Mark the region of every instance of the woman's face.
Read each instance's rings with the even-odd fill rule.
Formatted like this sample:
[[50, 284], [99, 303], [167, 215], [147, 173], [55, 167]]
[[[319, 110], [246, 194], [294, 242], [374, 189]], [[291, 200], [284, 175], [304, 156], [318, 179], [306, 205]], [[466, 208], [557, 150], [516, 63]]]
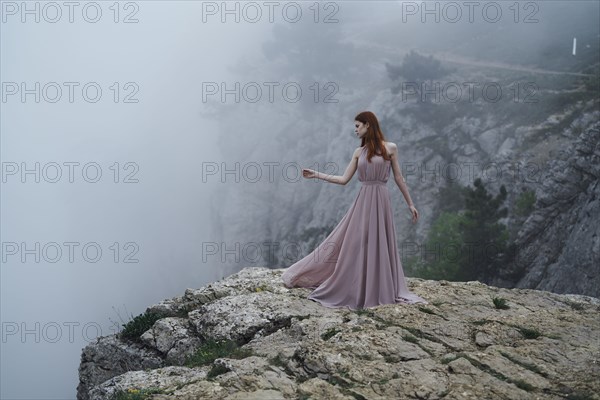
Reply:
[[359, 139], [362, 139], [367, 132], [369, 124], [367, 122], [366, 124], [359, 121], [355, 121], [355, 133]]

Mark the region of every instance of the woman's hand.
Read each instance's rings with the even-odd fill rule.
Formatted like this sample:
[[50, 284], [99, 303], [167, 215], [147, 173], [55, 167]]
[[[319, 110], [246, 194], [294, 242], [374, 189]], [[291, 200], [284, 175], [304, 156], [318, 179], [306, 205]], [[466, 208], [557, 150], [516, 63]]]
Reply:
[[308, 169], [303, 169], [302, 171], [303, 177], [309, 179], [316, 178], [316, 173], [314, 170]]
[[418, 211], [417, 210], [414, 205], [413, 205], [409, 207], [409, 208], [412, 214], [412, 222], [415, 223], [417, 222], [419, 215]]

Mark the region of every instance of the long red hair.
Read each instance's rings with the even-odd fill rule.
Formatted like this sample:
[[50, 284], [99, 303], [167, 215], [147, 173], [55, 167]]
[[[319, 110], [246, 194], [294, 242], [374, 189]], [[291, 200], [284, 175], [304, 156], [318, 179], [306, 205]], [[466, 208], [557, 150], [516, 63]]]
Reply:
[[367, 159], [370, 163], [370, 159], [375, 155], [380, 155], [386, 160], [391, 160], [391, 158], [388, 154], [384, 144], [385, 138], [383, 133], [380, 128], [378, 120], [374, 113], [367, 111], [363, 111], [356, 115], [355, 120], [369, 125], [367, 132], [361, 140], [361, 146], [367, 146]]

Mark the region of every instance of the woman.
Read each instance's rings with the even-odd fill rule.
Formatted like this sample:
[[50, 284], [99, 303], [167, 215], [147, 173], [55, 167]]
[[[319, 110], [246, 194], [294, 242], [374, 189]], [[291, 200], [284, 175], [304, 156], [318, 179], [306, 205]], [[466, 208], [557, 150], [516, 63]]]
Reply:
[[346, 185], [358, 169], [358, 178], [362, 185], [355, 201], [339, 223], [324, 241], [314, 251], [285, 270], [281, 276], [286, 287], [306, 287], [315, 290], [307, 297], [329, 308], [347, 307], [353, 310], [385, 304], [404, 303], [427, 303], [427, 301], [408, 290], [396, 244], [396, 235], [389, 192], [386, 183], [393, 168], [394, 178], [410, 209], [413, 223], [418, 220], [419, 214], [412, 201], [399, 167], [397, 145], [385, 140], [376, 117], [372, 112], [364, 111], [355, 116], [355, 133], [361, 141], [361, 147], [357, 148], [343, 176], [328, 175], [309, 169], [303, 169], [303, 177], [322, 179], [328, 182]]

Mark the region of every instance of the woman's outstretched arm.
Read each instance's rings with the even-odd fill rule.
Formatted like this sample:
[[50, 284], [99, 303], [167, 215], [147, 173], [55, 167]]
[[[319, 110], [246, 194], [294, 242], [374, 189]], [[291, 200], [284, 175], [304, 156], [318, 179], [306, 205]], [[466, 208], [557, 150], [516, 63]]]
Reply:
[[388, 142], [392, 151], [391, 156], [392, 160], [391, 160], [394, 177], [395, 182], [402, 193], [408, 205], [412, 215], [412, 220], [414, 224], [418, 220], [419, 214], [410, 196], [409, 191], [403, 176], [400, 169], [398, 158], [398, 150], [396, 144], [391, 142]]
[[310, 179], [315, 178], [324, 180], [328, 182], [343, 185], [347, 184], [353, 176], [357, 169], [358, 162], [358, 158], [360, 154], [360, 148], [357, 148], [354, 153], [350, 162], [342, 176], [325, 174], [320, 172], [309, 169], [303, 169], [303, 176]]

